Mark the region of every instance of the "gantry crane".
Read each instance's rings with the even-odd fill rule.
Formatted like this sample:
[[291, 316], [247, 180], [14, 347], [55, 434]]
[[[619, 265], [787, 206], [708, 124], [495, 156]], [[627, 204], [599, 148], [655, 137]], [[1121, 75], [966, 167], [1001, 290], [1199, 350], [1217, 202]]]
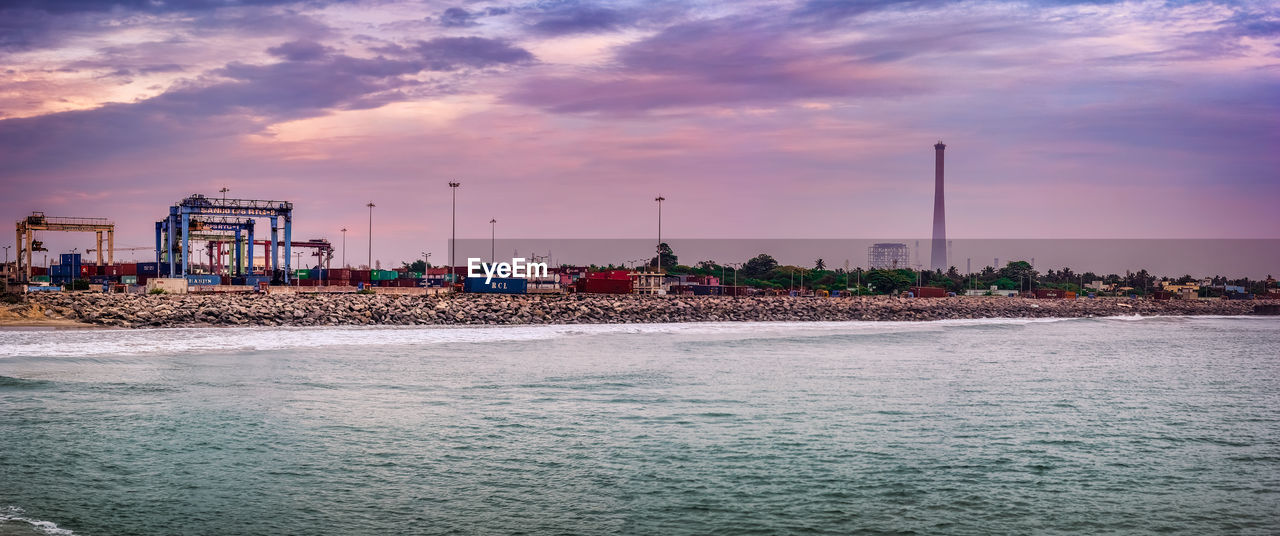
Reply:
[[18, 271], [23, 281], [30, 281], [32, 274], [32, 256], [35, 251], [45, 251], [41, 243], [35, 239], [35, 232], [42, 231], [91, 232], [96, 233], [96, 265], [103, 266], [103, 240], [105, 232], [106, 240], [107, 264], [114, 263], [114, 223], [104, 218], [58, 217], [48, 217], [42, 212], [33, 212], [32, 215], [16, 222], [16, 235]]

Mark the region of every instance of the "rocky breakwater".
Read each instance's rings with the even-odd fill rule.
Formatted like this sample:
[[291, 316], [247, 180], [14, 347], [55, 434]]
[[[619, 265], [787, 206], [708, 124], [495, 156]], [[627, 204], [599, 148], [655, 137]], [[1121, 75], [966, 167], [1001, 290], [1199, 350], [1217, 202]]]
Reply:
[[89, 293], [37, 294], [28, 299], [67, 319], [107, 326], [130, 327], [375, 325], [456, 325], [766, 321], [925, 320], [981, 318], [1078, 317], [1129, 315], [1253, 315], [1254, 302], [1214, 300], [1160, 301], [1117, 299], [1043, 300], [1012, 298], [954, 298], [920, 299], [881, 297], [821, 298], [757, 297], [743, 298], [717, 297], [570, 295], [518, 296], [494, 295], [412, 296], [342, 294], [254, 295], [132, 295]]

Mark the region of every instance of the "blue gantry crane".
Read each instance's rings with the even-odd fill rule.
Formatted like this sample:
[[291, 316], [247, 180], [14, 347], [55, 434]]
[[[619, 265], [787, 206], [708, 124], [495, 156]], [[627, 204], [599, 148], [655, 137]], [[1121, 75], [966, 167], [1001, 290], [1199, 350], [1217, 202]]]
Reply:
[[[189, 225], [189, 234], [183, 234], [179, 227], [174, 229], [174, 242], [168, 242], [169, 218], [156, 222], [158, 258], [157, 262], [166, 267], [164, 273], [170, 273], [167, 267], [169, 258], [184, 259], [180, 252], [183, 244], [191, 240], [203, 240], [232, 243], [231, 255], [232, 259], [230, 274], [236, 276], [253, 275], [253, 258], [254, 220], [238, 218], [191, 215]], [[247, 262], [242, 262], [242, 251], [247, 257]], [[178, 260], [179, 265], [186, 265]]]
[[[243, 231], [247, 232], [249, 248], [248, 273], [252, 274], [252, 245], [254, 241], [254, 218], [270, 218], [269, 248], [267, 254], [272, 268], [280, 267], [278, 246], [280, 245], [278, 235], [280, 219], [284, 225], [284, 257], [283, 270], [277, 270], [278, 277], [272, 277], [288, 284], [291, 270], [292, 203], [284, 201], [214, 198], [196, 194], [184, 199], [170, 208], [169, 215], [156, 224], [156, 260], [170, 277], [185, 277], [188, 264], [193, 221], [197, 222], [195, 230], [224, 231], [234, 231], [237, 244]], [[181, 238], [181, 246], [176, 242]]]

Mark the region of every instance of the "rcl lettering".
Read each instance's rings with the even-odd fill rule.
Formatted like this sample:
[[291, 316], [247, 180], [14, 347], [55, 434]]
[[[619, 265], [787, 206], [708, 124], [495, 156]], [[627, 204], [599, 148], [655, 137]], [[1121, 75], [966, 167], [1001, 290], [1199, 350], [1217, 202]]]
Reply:
[[[491, 284], [494, 277], [503, 278], [513, 277], [517, 278], [540, 277], [547, 277], [549, 272], [547, 263], [528, 263], [525, 258], [513, 258], [511, 263], [483, 263], [480, 258], [469, 257], [468, 262], [468, 277], [476, 277], [485, 276], [485, 284]], [[507, 288], [494, 286], [493, 288]]]

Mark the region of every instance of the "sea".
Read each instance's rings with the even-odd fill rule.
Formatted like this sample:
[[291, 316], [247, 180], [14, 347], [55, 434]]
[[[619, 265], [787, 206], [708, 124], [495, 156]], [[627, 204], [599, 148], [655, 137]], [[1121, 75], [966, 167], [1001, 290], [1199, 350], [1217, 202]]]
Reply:
[[0, 330], [0, 535], [109, 535], [1046, 534], [1277, 534], [1280, 525], [1280, 319], [1259, 317], [1117, 317], [916, 322], [722, 323], [482, 327], [211, 328], [135, 330]]

